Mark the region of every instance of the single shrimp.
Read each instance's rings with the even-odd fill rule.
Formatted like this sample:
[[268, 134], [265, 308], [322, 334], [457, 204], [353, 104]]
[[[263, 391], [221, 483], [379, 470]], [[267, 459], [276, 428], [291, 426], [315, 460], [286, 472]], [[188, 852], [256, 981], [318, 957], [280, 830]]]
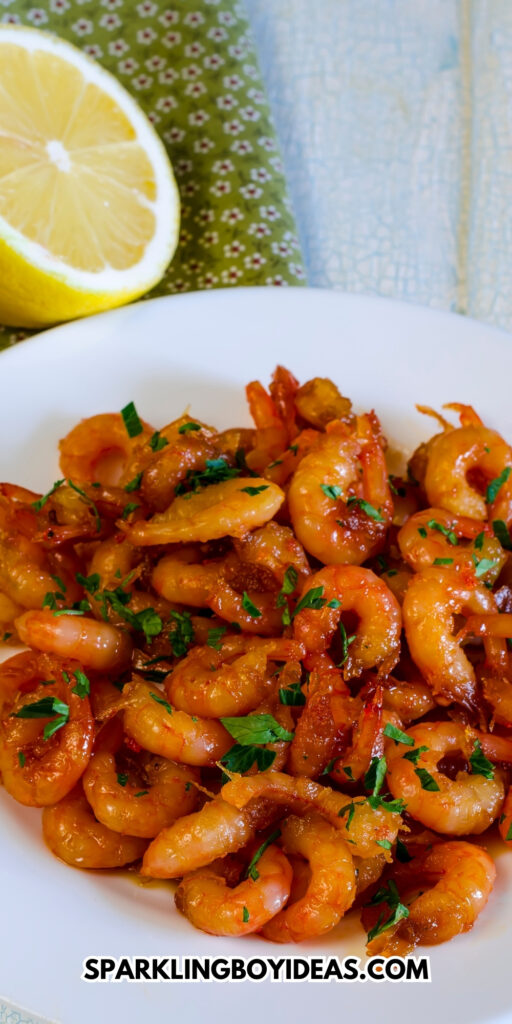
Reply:
[[[369, 943], [367, 949], [369, 954], [398, 955], [405, 956], [418, 945], [436, 945], [471, 929], [487, 902], [496, 878], [495, 865], [486, 851], [479, 846], [459, 841], [438, 844], [406, 864], [397, 865], [393, 876], [400, 898], [408, 904], [408, 916], [393, 927], [387, 929]], [[363, 910], [364, 927], [372, 927], [381, 916], [384, 903]], [[412, 903], [407, 899], [412, 896]]]
[[111, 537], [99, 542], [88, 565], [88, 575], [93, 576], [97, 574], [100, 578], [99, 589], [114, 589], [129, 575], [132, 569], [136, 554], [133, 548], [128, 542], [123, 533], [116, 533]]
[[212, 428], [194, 418], [185, 415], [163, 428], [157, 433], [158, 443], [155, 451], [152, 442], [143, 444], [136, 449], [123, 472], [122, 482], [125, 486], [134, 481], [139, 481], [137, 490], [145, 504], [157, 512], [162, 512], [168, 507], [174, 498], [176, 486], [196, 472], [205, 470], [208, 460], [215, 459], [220, 453], [216, 431]]
[[337, 925], [354, 900], [356, 892], [356, 881], [353, 859], [346, 841], [337, 830], [319, 816], [310, 815], [303, 818], [291, 816], [280, 826], [284, 851], [293, 855], [301, 855], [308, 861], [311, 871], [311, 877], [306, 893], [298, 900], [285, 908], [263, 927], [262, 935], [273, 942], [299, 942], [325, 934]]
[[96, 621], [90, 618], [68, 614], [55, 616], [54, 612], [46, 610], [40, 611], [33, 610], [26, 612], [15, 621], [15, 626], [21, 641], [39, 650], [66, 658], [73, 658], [80, 662], [83, 666], [98, 670], [116, 670], [126, 667], [129, 662], [132, 651], [132, 643], [127, 633], [108, 623]]
[[77, 665], [27, 652], [9, 659], [0, 666], [0, 697], [2, 701], [2, 718], [0, 722], [0, 771], [6, 791], [23, 805], [39, 807], [54, 803], [68, 794], [83, 773], [90, 757], [94, 734], [94, 723], [88, 698], [74, 693], [72, 686], [76, 680], [73, 673]]
[[287, 569], [294, 568], [298, 583], [303, 583], [311, 572], [303, 546], [298, 542], [290, 528], [279, 524], [274, 521], [270, 521], [260, 528], [246, 535], [240, 540], [234, 540], [235, 549], [241, 561], [252, 566], [256, 566], [271, 573], [276, 583], [280, 587], [283, 583]]
[[[416, 513], [407, 520], [400, 530], [397, 538], [401, 553], [406, 562], [417, 572], [436, 564], [451, 564], [455, 569], [466, 568], [472, 569], [480, 563], [488, 564], [489, 568], [481, 575], [482, 581], [494, 583], [505, 563], [507, 557], [497, 538], [488, 535], [489, 528], [485, 522], [456, 515], [443, 509], [431, 508]], [[468, 544], [459, 544], [460, 540], [473, 542]], [[479, 547], [475, 547], [474, 541], [478, 538]]]
[[314, 591], [323, 605], [315, 608], [307, 605], [297, 612], [294, 621], [294, 636], [311, 652], [326, 651], [332, 642], [341, 619], [346, 612], [355, 613], [359, 620], [350, 641], [346, 640], [345, 660], [343, 666], [345, 679], [349, 679], [360, 674], [366, 669], [383, 666], [388, 672], [398, 660], [400, 649], [401, 613], [398, 603], [386, 585], [371, 570], [352, 566], [341, 566], [335, 565], [324, 568], [309, 578], [303, 590], [300, 604], [304, 601], [306, 594]]
[[225, 784], [221, 791], [222, 799], [240, 810], [245, 808], [255, 798], [264, 798], [287, 808], [288, 812], [300, 815], [315, 812], [325, 818], [335, 829], [343, 830], [343, 834], [351, 843], [351, 851], [355, 856], [372, 857], [382, 853], [382, 841], [394, 842], [402, 823], [400, 814], [389, 811], [383, 806], [374, 809], [364, 798], [351, 798], [339, 792], [306, 778], [295, 778], [279, 772], [267, 771], [253, 776], [240, 776]]
[[308, 693], [309, 686], [306, 690], [306, 703], [297, 723], [289, 751], [288, 767], [291, 775], [315, 778], [324, 773], [327, 766], [348, 742], [351, 728], [356, 719], [359, 702], [342, 693], [319, 689]]
[[512, 450], [498, 433], [482, 426], [470, 425], [444, 432], [433, 439], [430, 445], [424, 483], [429, 502], [433, 506], [444, 508], [456, 515], [478, 520], [499, 519], [509, 522], [512, 517], [512, 481], [504, 479], [494, 499], [488, 505], [482, 495], [482, 488], [512, 469]]
[[239, 477], [210, 485], [197, 492], [178, 496], [165, 512], [155, 514], [148, 522], [137, 522], [127, 530], [128, 539], [136, 546], [189, 542], [205, 542], [227, 536], [239, 537], [271, 520], [285, 500], [281, 489], [274, 484], [259, 477]]
[[4, 505], [0, 504], [0, 591], [15, 604], [27, 609], [40, 608], [47, 593], [54, 592], [56, 588], [47, 554], [40, 545], [18, 532], [13, 524], [12, 517], [7, 513]]
[[193, 783], [199, 782], [199, 775], [196, 770], [147, 754], [140, 754], [136, 765], [138, 781], [132, 781], [133, 771], [127, 774], [117, 773], [115, 756], [107, 752], [99, 752], [92, 755], [83, 777], [84, 792], [97, 819], [113, 831], [127, 835], [152, 838], [178, 818], [193, 811], [197, 803], [198, 792]]
[[454, 778], [447, 776], [439, 765], [445, 759], [462, 758], [469, 768], [471, 755], [475, 749], [475, 736], [458, 722], [426, 722], [410, 727], [407, 734], [414, 743], [414, 747], [391, 741], [385, 746], [388, 765], [387, 780], [392, 796], [405, 800], [408, 814], [429, 828], [446, 835], [482, 834], [499, 815], [504, 799], [504, 783], [498, 772], [491, 779], [479, 774], [470, 774], [465, 770], [457, 770]]
[[288, 492], [289, 511], [295, 534], [308, 552], [326, 564], [360, 564], [380, 550], [392, 517], [393, 506], [384, 457], [381, 446], [364, 427], [360, 438], [350, 434], [345, 426], [334, 421], [312, 449], [301, 461], [294, 474]]
[[108, 486], [118, 484], [122, 477], [124, 468], [137, 448], [151, 437], [153, 430], [148, 424], [143, 423], [141, 432], [135, 437], [130, 438], [121, 413], [107, 413], [95, 415], [81, 421], [59, 442], [60, 458], [60, 468], [65, 477], [79, 484], [97, 481]]
[[259, 381], [249, 382], [246, 388], [246, 394], [251, 415], [256, 426], [253, 449], [247, 454], [247, 464], [251, 470], [261, 473], [269, 463], [277, 459], [286, 448], [291, 439], [289, 425], [284, 421], [273, 397], [268, 393]]
[[237, 623], [244, 632], [254, 633], [261, 636], [276, 636], [282, 632], [282, 609], [278, 605], [278, 596], [279, 586], [270, 570], [261, 565], [240, 561], [234, 553], [225, 558], [215, 586], [210, 597], [209, 606], [220, 618], [230, 623]]
[[208, 718], [220, 718], [226, 716], [243, 715], [257, 707], [262, 700], [267, 689], [267, 661], [271, 658], [275, 660], [296, 660], [304, 653], [301, 645], [289, 640], [247, 640], [240, 635], [224, 639], [220, 651], [208, 646], [192, 648], [176, 666], [164, 684], [170, 701], [178, 710]]
[[220, 722], [212, 719], [198, 718], [172, 708], [159, 689], [134, 676], [131, 683], [125, 685], [123, 692], [125, 732], [145, 749], [169, 760], [197, 766], [214, 765], [226, 752], [232, 744], [231, 738]]
[[169, 827], [162, 830], [150, 844], [145, 854], [141, 870], [141, 875], [162, 878], [175, 878], [211, 864], [216, 860], [236, 852], [246, 846], [254, 837], [258, 829], [266, 827], [269, 822], [268, 810], [263, 803], [255, 801], [251, 808], [237, 809], [217, 796], [198, 811], [181, 818]]
[[283, 907], [289, 898], [292, 878], [292, 868], [284, 853], [277, 845], [271, 844], [263, 853], [257, 864], [257, 876], [247, 878], [233, 888], [228, 887], [225, 879], [211, 867], [203, 868], [184, 876], [175, 894], [175, 902], [178, 909], [195, 927], [209, 934], [227, 936], [240, 936], [260, 931]]
[[73, 867], [92, 869], [112, 869], [132, 863], [142, 857], [148, 842], [142, 838], [118, 834], [96, 820], [89, 804], [79, 785], [73, 791], [66, 796], [58, 803], [44, 808], [42, 817], [43, 835], [46, 844], [53, 854]]
[[[453, 633], [455, 615], [469, 616], [473, 614], [496, 612], [497, 608], [494, 596], [485, 586], [476, 582], [473, 573], [457, 572], [450, 569], [430, 568], [418, 573], [409, 584], [402, 608], [405, 632], [411, 655], [425, 680], [432, 688], [436, 701], [445, 705], [455, 701], [471, 709], [475, 702], [476, 681], [474, 669]], [[496, 641], [484, 641], [484, 647]]]

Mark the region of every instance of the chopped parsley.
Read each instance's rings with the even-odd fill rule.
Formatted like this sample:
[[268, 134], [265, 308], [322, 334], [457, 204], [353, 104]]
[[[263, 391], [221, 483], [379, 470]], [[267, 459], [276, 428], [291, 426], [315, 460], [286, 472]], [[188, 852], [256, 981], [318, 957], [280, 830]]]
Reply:
[[251, 769], [255, 763], [260, 771], [265, 771], [272, 765], [275, 759], [276, 753], [263, 747], [252, 745], [242, 745], [237, 743], [226, 752], [220, 760], [228, 772], [235, 774], [243, 774]]
[[134, 402], [130, 401], [121, 411], [121, 415], [123, 419], [124, 425], [129, 437], [133, 438], [139, 435], [143, 432], [143, 426], [136, 409]]
[[350, 636], [347, 636], [346, 630], [344, 624], [340, 619], [339, 626], [339, 630], [341, 638], [342, 646], [342, 658], [338, 666], [341, 667], [346, 663], [348, 656], [348, 650], [350, 645], [356, 638], [357, 633]]
[[137, 798], [142, 797], [148, 795], [149, 791], [147, 790], [142, 790], [144, 791], [140, 791], [134, 794], [134, 797]]
[[486, 500], [487, 504], [491, 504], [495, 501], [499, 491], [504, 483], [508, 480], [511, 472], [511, 466], [505, 467], [500, 475], [489, 483], [486, 490]]
[[425, 746], [421, 746], [413, 750], [409, 751], [403, 754], [403, 758], [407, 760], [416, 765], [422, 753], [427, 752], [429, 748]]
[[477, 739], [475, 742], [473, 751], [470, 756], [469, 759], [472, 774], [482, 775], [485, 779], [493, 780], [495, 773], [495, 767], [487, 758], [483, 753], [480, 741]]
[[141, 470], [128, 484], [125, 485], [124, 490], [127, 493], [131, 493], [134, 491], [139, 489], [142, 481], [143, 473]]
[[32, 507], [36, 511], [40, 511], [45, 505], [49, 499], [54, 493], [58, 488], [60, 488], [65, 481], [64, 479], [60, 479], [55, 482], [50, 489], [50, 490], [39, 499], [31, 503]]
[[388, 839], [384, 839], [382, 840], [376, 840], [376, 844], [383, 848], [384, 849], [389, 851], [392, 847], [391, 841]]
[[191, 616], [189, 612], [179, 612], [171, 609], [170, 615], [174, 622], [174, 629], [169, 632], [168, 637], [171, 647], [173, 655], [178, 658], [183, 657], [187, 652], [190, 646], [194, 643], [195, 639], [194, 629], [191, 620]]
[[414, 739], [398, 728], [389, 721], [385, 726], [383, 732], [385, 736], [393, 740], [396, 744], [401, 743], [410, 746], [414, 746]]
[[479, 533], [475, 539], [474, 544], [474, 548], [477, 550], [481, 550], [483, 546], [484, 538], [484, 533], [483, 531]]
[[458, 539], [454, 531], [444, 526], [440, 523], [434, 519], [430, 519], [427, 524], [430, 529], [436, 530], [446, 537], [449, 542], [453, 545], [458, 545]]
[[396, 859], [401, 863], [407, 863], [412, 860], [412, 857], [408, 850], [406, 845], [401, 839], [397, 838], [396, 847]]
[[396, 884], [391, 878], [387, 885], [380, 887], [366, 906], [374, 906], [386, 903], [390, 911], [390, 916], [386, 919], [384, 911], [380, 916], [376, 924], [368, 933], [368, 943], [387, 930], [409, 916], [409, 909], [401, 902]]
[[149, 446], [153, 452], [157, 452], [161, 451], [164, 447], [168, 446], [169, 442], [166, 438], [161, 436], [160, 431], [155, 431], [148, 442]]
[[253, 618], [261, 618], [262, 613], [256, 606], [249, 597], [246, 591], [244, 591], [242, 597], [242, 608]]
[[98, 591], [101, 583], [101, 579], [99, 573], [94, 573], [89, 576], [85, 576], [79, 572], [76, 575], [76, 581], [89, 593], [93, 595]]
[[239, 744], [243, 746], [273, 743], [280, 741], [290, 742], [293, 738], [293, 734], [282, 727], [271, 714], [255, 714], [241, 717], [224, 717], [220, 720], [229, 733]]
[[342, 488], [336, 485], [331, 485], [321, 484], [320, 486], [325, 496], [332, 500], [336, 500], [341, 497], [342, 493]]
[[140, 503], [130, 502], [124, 508], [122, 514], [122, 520], [126, 520], [129, 516], [139, 508], [140, 508]]
[[76, 684], [71, 691], [82, 699], [90, 694], [90, 681], [82, 669], [78, 668], [73, 673], [76, 680]]
[[189, 421], [181, 425], [178, 429], [178, 433], [181, 435], [191, 432], [198, 431], [202, 429], [201, 425], [193, 421]]
[[473, 560], [475, 567], [475, 577], [480, 578], [498, 565], [497, 560], [487, 558], [483, 558], [479, 560], [473, 553]]
[[294, 617], [302, 611], [308, 609], [319, 610], [326, 604], [326, 600], [322, 597], [324, 590], [323, 586], [315, 587], [308, 591], [296, 606], [293, 616]]
[[219, 458], [206, 460], [206, 466], [204, 470], [200, 471], [187, 471], [186, 479], [178, 484], [175, 488], [175, 494], [180, 495], [185, 494], [188, 487], [192, 492], [196, 492], [200, 488], [216, 483], [222, 482], [240, 475], [241, 469], [237, 467], [230, 467], [225, 458], [219, 457]]
[[350, 496], [347, 501], [347, 506], [354, 505], [358, 505], [366, 515], [378, 522], [385, 522], [385, 518], [378, 509], [365, 500], [354, 496]]
[[439, 792], [440, 788], [435, 779], [426, 769], [420, 768], [416, 768], [415, 773], [419, 780], [422, 788], [427, 791]]
[[2, 642], [5, 643], [11, 638], [13, 634], [10, 632], [4, 632], [3, 636], [2, 637]]
[[240, 489], [241, 492], [246, 493], [251, 496], [255, 496], [267, 489], [269, 485], [261, 485], [256, 487], [252, 486], [248, 486]]
[[422, 538], [426, 538], [427, 536], [427, 530], [423, 527], [419, 527], [417, 532]]
[[278, 839], [281, 835], [281, 830], [278, 828], [271, 833], [258, 849], [252, 858], [245, 872], [245, 878], [250, 878], [255, 882], [259, 877], [259, 873], [256, 867], [257, 864], [268, 847]]
[[295, 568], [290, 565], [285, 572], [282, 586], [276, 601], [276, 607], [283, 607], [282, 620], [283, 625], [287, 626], [291, 624], [291, 616], [286, 598], [293, 593], [297, 585], [298, 579], [298, 574]]
[[18, 762], [20, 767], [22, 768], [24, 767], [26, 762], [26, 758], [25, 754], [21, 751], [19, 751], [18, 754]]
[[245, 906], [244, 905], [243, 910], [242, 917], [243, 923], [248, 923], [250, 918], [249, 909]]
[[209, 647], [218, 651], [222, 650], [222, 639], [227, 630], [227, 626], [221, 626], [215, 628], [209, 629], [206, 642]]
[[279, 697], [281, 705], [294, 706], [302, 706], [306, 704], [306, 698], [302, 691], [300, 682], [292, 683], [289, 687], [279, 689]]
[[454, 558], [435, 558], [433, 562], [433, 566], [441, 566], [452, 565], [454, 560], [452, 559]]
[[121, 787], [125, 787], [128, 781], [128, 774], [118, 773], [117, 776], [117, 781], [118, 783]]
[[46, 741], [68, 722], [69, 718], [69, 706], [57, 697], [45, 697], [33, 703], [25, 705], [17, 712], [13, 713], [11, 717], [31, 719], [48, 718], [55, 716], [52, 721], [48, 722], [43, 731], [43, 737]]
[[173, 714], [173, 709], [169, 702], [164, 698], [160, 695], [150, 691], [151, 698], [158, 704], [164, 707], [168, 714], [171, 715]]
[[512, 541], [509, 530], [506, 523], [502, 520], [494, 520], [492, 524], [494, 534], [502, 546], [506, 550], [512, 550]]

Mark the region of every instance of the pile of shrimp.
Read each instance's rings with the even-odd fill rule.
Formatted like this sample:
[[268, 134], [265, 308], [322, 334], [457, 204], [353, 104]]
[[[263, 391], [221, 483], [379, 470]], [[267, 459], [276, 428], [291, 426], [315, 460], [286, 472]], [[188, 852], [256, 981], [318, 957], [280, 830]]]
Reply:
[[0, 636], [4, 644], [25, 648], [0, 664], [0, 771], [5, 791], [22, 804], [42, 809], [42, 832], [49, 850], [68, 865], [84, 869], [129, 868], [147, 879], [176, 879], [175, 905], [194, 927], [217, 936], [257, 934], [274, 943], [307, 941], [332, 931], [352, 907], [361, 914], [370, 953], [405, 954], [419, 944], [438, 944], [470, 929], [489, 899], [497, 873], [486, 840], [512, 845], [512, 653], [512, 449], [469, 405], [451, 405], [460, 425], [419, 406], [436, 420], [436, 434], [413, 453], [404, 477], [388, 475], [385, 440], [375, 411], [357, 415], [332, 381], [318, 377], [300, 386], [290, 372], [278, 366], [267, 391], [258, 381], [246, 387], [254, 428], [216, 429], [187, 413], [159, 430], [141, 420], [132, 401], [119, 413], [95, 415], [81, 422], [60, 442], [60, 476], [43, 496], [7, 482], [0, 485]]

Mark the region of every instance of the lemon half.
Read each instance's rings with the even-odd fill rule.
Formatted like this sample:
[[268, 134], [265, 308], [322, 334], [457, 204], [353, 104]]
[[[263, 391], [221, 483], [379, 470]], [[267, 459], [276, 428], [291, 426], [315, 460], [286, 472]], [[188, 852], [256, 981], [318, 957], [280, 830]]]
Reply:
[[176, 248], [179, 226], [179, 196], [167, 153], [146, 116], [115, 78], [71, 44], [34, 29], [0, 25], [0, 323], [16, 326], [39, 327], [117, 306], [143, 294], [160, 280]]

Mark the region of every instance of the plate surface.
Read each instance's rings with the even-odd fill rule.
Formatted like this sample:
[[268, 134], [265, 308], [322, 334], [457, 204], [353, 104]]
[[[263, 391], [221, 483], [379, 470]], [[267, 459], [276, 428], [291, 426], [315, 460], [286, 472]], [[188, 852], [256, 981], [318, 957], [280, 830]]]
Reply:
[[[159, 427], [182, 413], [189, 404], [192, 413], [220, 427], [249, 423], [242, 387], [251, 379], [267, 380], [277, 361], [284, 363], [303, 381], [314, 375], [331, 376], [360, 409], [376, 408], [389, 438], [409, 450], [432, 432], [431, 424], [414, 410], [415, 401], [439, 407], [446, 401], [473, 403], [487, 423], [512, 439], [512, 337], [469, 320], [391, 301], [310, 290], [235, 289], [154, 300], [54, 329], [3, 353], [0, 359], [0, 478], [45, 491], [58, 475], [57, 442], [78, 419], [96, 412], [118, 410], [133, 398], [142, 417]], [[226, 984], [85, 984], [80, 981], [82, 959], [88, 955], [273, 955], [335, 952], [339, 955], [363, 955], [363, 932], [350, 918], [324, 940], [294, 949], [265, 945], [257, 938], [238, 941], [211, 938], [192, 929], [174, 910], [171, 886], [141, 887], [122, 876], [74, 871], [59, 862], [42, 846], [39, 811], [25, 809], [0, 792], [2, 903], [3, 936], [0, 951], [0, 996], [63, 1024], [178, 1020], [183, 1024], [241, 1019], [248, 1024], [282, 1013], [299, 1024], [315, 1020], [412, 1021], [416, 1024], [490, 1024], [512, 1020], [508, 964], [512, 932], [512, 856], [502, 852], [498, 857], [498, 880], [491, 901], [471, 933], [430, 951], [433, 983], [420, 985], [388, 983], [294, 984], [246, 983], [230, 990]]]

